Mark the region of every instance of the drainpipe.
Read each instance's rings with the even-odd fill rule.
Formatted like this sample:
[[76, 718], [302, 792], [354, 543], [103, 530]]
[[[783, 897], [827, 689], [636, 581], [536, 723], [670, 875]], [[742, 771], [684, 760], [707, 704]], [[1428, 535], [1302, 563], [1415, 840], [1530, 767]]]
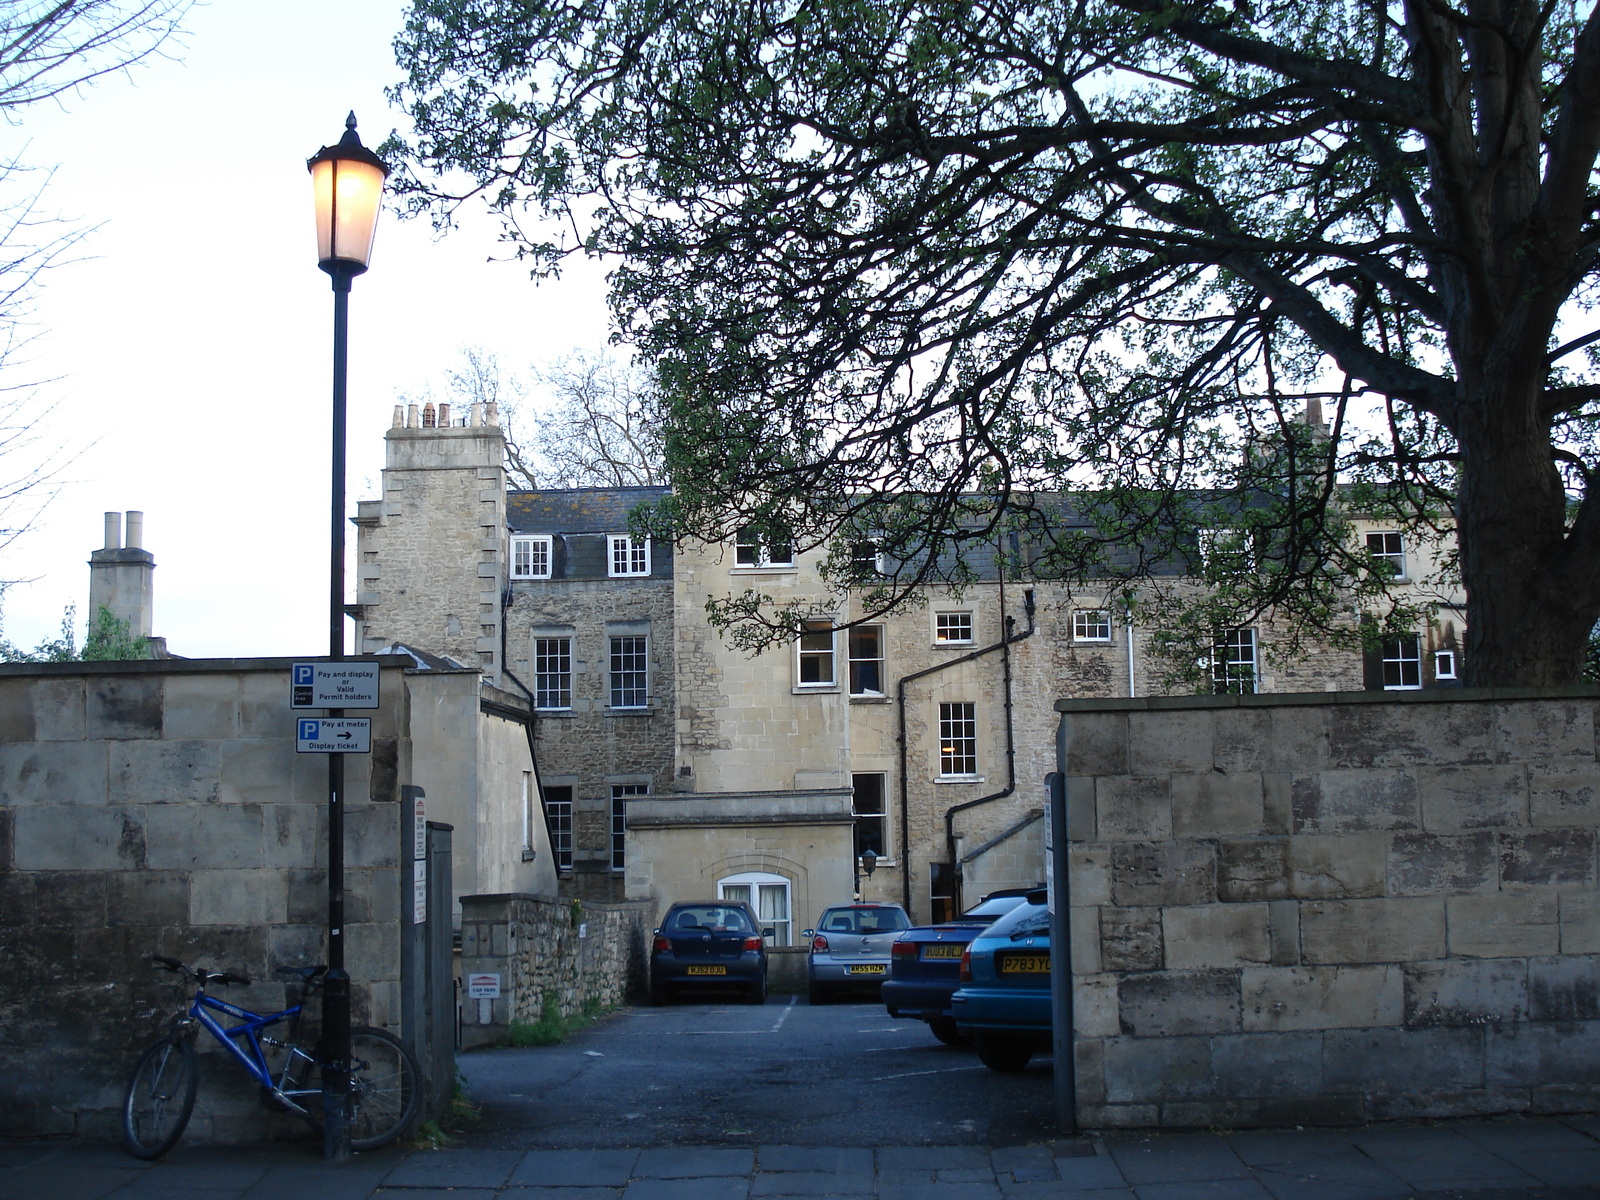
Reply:
[[1125, 623], [1127, 646], [1128, 670], [1128, 697], [1136, 697], [1135, 668], [1135, 633], [1131, 605], [1125, 608]]
[[1035, 633], [1035, 594], [1032, 588], [1024, 592], [1025, 612], [1028, 622], [1027, 631], [1019, 636], [1011, 635], [1014, 618], [1004, 615], [1004, 589], [1002, 585], [1001, 594], [1002, 616], [1008, 636], [1001, 642], [1006, 740], [1007, 784], [1000, 791], [955, 805], [946, 810], [944, 817], [946, 847], [953, 874], [953, 902], [957, 913], [963, 909], [963, 872], [957, 859], [954, 826], [954, 814], [1012, 795], [1016, 789], [1015, 744], [1013, 710], [1013, 681], [1010, 645]]
[[[527, 719], [519, 721], [524, 727], [539, 810], [546, 832], [553, 861], [555, 857], [555, 842], [541, 775], [538, 767], [535, 734], [535, 725], [537, 718], [537, 703], [534, 694], [510, 669], [506, 655], [508, 614], [514, 600], [509, 586], [503, 594], [500, 627], [500, 668], [503, 675], [512, 682], [527, 698], [529, 709]], [[557, 878], [558, 890], [561, 874], [559, 862], [552, 861]]]
[[[906, 725], [906, 685], [919, 679], [980, 658], [996, 651], [1006, 649], [1012, 641], [1017, 641], [1033, 634], [1033, 590], [1026, 592], [1029, 629], [1021, 635], [1007, 635], [997, 642], [977, 650], [902, 677], [897, 681], [896, 690], [899, 803], [899, 848], [902, 867], [902, 904], [910, 912], [912, 901], [911, 874], [908, 820], [909, 810], [909, 794], [907, 773], [908, 753]], [[1004, 602], [1004, 582], [1000, 586], [1002, 609]], [[1008, 683], [1007, 706], [1009, 710], [1010, 695]], [[1010, 734], [1010, 723], [1008, 719], [1008, 738]]]

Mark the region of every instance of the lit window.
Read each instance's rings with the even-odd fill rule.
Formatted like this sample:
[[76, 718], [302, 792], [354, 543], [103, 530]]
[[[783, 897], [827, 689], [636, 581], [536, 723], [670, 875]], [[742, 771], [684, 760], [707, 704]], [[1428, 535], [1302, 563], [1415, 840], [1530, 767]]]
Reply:
[[858, 859], [870, 850], [881, 859], [885, 857], [887, 852], [885, 797], [885, 776], [880, 773], [852, 774], [852, 810], [855, 821], [855, 854]]
[[768, 943], [775, 946], [786, 946], [790, 944], [792, 926], [789, 881], [782, 876], [764, 872], [747, 872], [726, 877], [718, 882], [718, 898], [727, 901], [748, 903], [755, 911], [762, 929], [773, 929], [773, 934]]
[[1398, 532], [1380, 532], [1366, 534], [1366, 543], [1369, 555], [1375, 564], [1382, 564], [1391, 578], [1402, 579], [1407, 577], [1405, 552], [1402, 534]]
[[628, 635], [610, 637], [610, 705], [614, 708], [642, 708], [648, 706], [648, 676], [647, 637]]
[[769, 541], [753, 528], [739, 530], [735, 538], [735, 563], [737, 567], [751, 569], [778, 567], [789, 567], [793, 565], [793, 546], [785, 542]]
[[934, 639], [936, 643], [947, 644], [970, 644], [973, 640], [973, 615], [970, 611], [936, 612]]
[[1457, 678], [1455, 652], [1448, 650], [1435, 652], [1435, 678], [1441, 680], [1453, 680]]
[[972, 702], [939, 703], [940, 777], [970, 777], [977, 775], [977, 740], [976, 705]]
[[834, 627], [829, 621], [807, 621], [802, 623], [800, 636], [797, 640], [798, 662], [798, 684], [803, 687], [833, 686], [836, 682], [834, 658]]
[[649, 784], [612, 784], [611, 789], [611, 870], [620, 871], [625, 868], [625, 843], [627, 823], [626, 797], [648, 795]]
[[650, 543], [648, 538], [636, 539], [626, 534], [608, 535], [609, 558], [609, 575], [613, 577], [646, 576], [650, 574]]
[[1210, 663], [1212, 691], [1217, 694], [1255, 694], [1257, 679], [1256, 638], [1255, 629], [1243, 628], [1220, 633], [1214, 641]]
[[554, 858], [558, 869], [571, 870], [573, 855], [572, 830], [573, 825], [572, 808], [573, 789], [569, 786], [547, 786], [544, 790], [544, 802]]
[[535, 637], [533, 666], [535, 702], [539, 710], [570, 709], [572, 702], [572, 662], [571, 637]]
[[1422, 688], [1420, 639], [1415, 635], [1402, 635], [1398, 637], [1384, 639], [1382, 645], [1382, 674], [1384, 690], [1414, 690]]
[[548, 536], [518, 536], [510, 538], [511, 579], [547, 579], [552, 577], [552, 538]]
[[1105, 610], [1076, 610], [1073, 614], [1073, 637], [1075, 641], [1086, 642], [1109, 642], [1111, 638], [1111, 625], [1109, 615]]
[[854, 696], [880, 696], [884, 694], [883, 666], [883, 627], [879, 625], [854, 626], [849, 633], [849, 666], [850, 694]]

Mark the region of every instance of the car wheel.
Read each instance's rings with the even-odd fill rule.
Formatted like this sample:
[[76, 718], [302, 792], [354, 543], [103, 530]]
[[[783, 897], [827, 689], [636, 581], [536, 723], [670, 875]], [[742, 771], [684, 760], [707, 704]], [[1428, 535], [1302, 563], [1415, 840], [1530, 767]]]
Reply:
[[994, 1071], [1010, 1073], [1022, 1071], [1033, 1055], [1033, 1049], [1025, 1040], [1001, 1035], [978, 1033], [973, 1036], [978, 1056], [985, 1066]]
[[748, 995], [748, 1002], [754, 1005], [764, 1005], [767, 998], [767, 979], [763, 976], [758, 983], [752, 986]]
[[942, 1043], [950, 1046], [965, 1045], [972, 1041], [970, 1036], [961, 1032], [952, 1018], [946, 1017], [938, 1017], [928, 1021], [929, 1028], [935, 1038]]
[[670, 1001], [670, 996], [664, 985], [652, 984], [650, 990], [650, 1002], [652, 1006], [659, 1007], [668, 1005]]
[[808, 1001], [811, 1006], [819, 1006], [825, 1004], [828, 996], [819, 984], [813, 982], [808, 985]]

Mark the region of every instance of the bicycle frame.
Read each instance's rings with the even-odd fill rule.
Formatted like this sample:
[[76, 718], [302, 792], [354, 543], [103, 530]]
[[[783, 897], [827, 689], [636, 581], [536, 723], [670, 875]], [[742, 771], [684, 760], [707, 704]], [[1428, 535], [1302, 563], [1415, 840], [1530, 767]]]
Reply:
[[[306, 1091], [285, 1093], [280, 1082], [273, 1080], [262, 1046], [262, 1031], [274, 1025], [297, 1018], [303, 1010], [304, 1002], [272, 1014], [258, 1014], [198, 991], [194, 997], [188, 1011], [188, 1018], [195, 1020], [223, 1045], [238, 1063], [277, 1098], [303, 1116], [307, 1111], [291, 1096], [313, 1094]], [[316, 1061], [293, 1045], [268, 1039], [268, 1044], [283, 1045], [288, 1052], [283, 1071], [285, 1080], [297, 1056], [311, 1062]], [[224, 1027], [213, 1014], [212, 1010], [237, 1019], [240, 1023]]]

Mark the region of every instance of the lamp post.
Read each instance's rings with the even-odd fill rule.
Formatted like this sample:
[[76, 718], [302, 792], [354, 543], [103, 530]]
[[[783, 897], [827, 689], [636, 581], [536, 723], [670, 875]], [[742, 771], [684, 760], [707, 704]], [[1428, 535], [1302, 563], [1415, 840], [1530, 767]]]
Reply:
[[[332, 403], [329, 628], [329, 658], [344, 657], [346, 392], [348, 337], [348, 300], [352, 279], [368, 267], [387, 166], [359, 141], [354, 112], [347, 117], [344, 135], [336, 145], [324, 147], [306, 163], [312, 178], [315, 205], [318, 266], [331, 277], [334, 300]], [[324, 986], [321, 1058], [330, 1065], [324, 1072], [324, 1158], [341, 1159], [350, 1157], [349, 1113], [350, 993], [344, 953], [344, 774], [342, 754], [328, 754], [328, 889], [327, 970]], [[343, 710], [328, 710], [329, 717], [341, 717]]]

